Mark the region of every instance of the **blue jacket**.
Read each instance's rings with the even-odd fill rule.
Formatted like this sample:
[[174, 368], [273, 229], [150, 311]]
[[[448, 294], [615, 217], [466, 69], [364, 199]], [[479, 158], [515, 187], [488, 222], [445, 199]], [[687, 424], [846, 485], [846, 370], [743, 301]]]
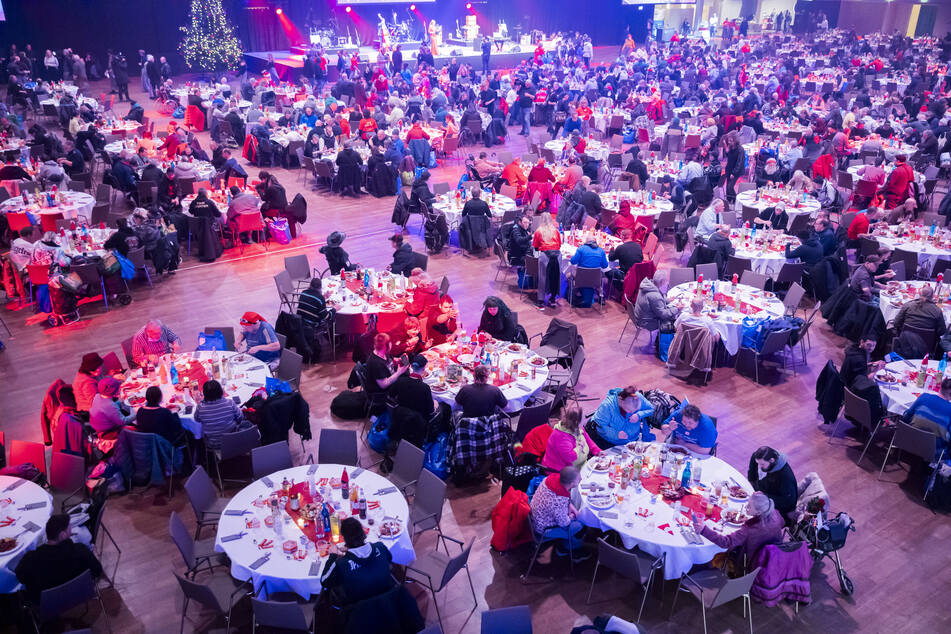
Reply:
[[[634, 423], [621, 413], [618, 402], [618, 396], [623, 388], [615, 388], [610, 390], [594, 414], [592, 420], [598, 433], [604, 440], [616, 445], [638, 440], [653, 441], [656, 436], [651, 432], [647, 419], [653, 412], [653, 407], [639, 392], [637, 396], [639, 403], [635, 413], [639, 416], [639, 423]], [[627, 438], [620, 438], [619, 433], [623, 431], [627, 434]]]
[[603, 269], [608, 267], [608, 262], [606, 253], [602, 248], [585, 244], [578, 248], [572, 257], [570, 263], [577, 266], [588, 268], [596, 268]]
[[[919, 426], [936, 434], [937, 438], [937, 446], [939, 450], [946, 447], [948, 443], [948, 438], [951, 433], [951, 403], [936, 394], [920, 394], [904, 414], [904, 420], [910, 424], [915, 418], [919, 418]], [[931, 425], [922, 425], [923, 419], [928, 421]]]

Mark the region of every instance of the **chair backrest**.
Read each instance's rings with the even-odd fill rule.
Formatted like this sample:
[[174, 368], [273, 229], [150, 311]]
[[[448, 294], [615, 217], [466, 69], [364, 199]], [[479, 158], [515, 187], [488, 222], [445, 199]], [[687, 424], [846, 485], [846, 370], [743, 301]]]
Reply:
[[31, 264], [26, 267], [30, 284], [39, 285], [47, 284], [49, 280], [49, 266], [45, 264]]
[[718, 279], [718, 268], [715, 262], [695, 265], [695, 269], [697, 277], [702, 274], [706, 281], [712, 281]]
[[299, 254], [301, 255], [289, 256], [284, 258], [285, 271], [289, 274], [292, 280], [309, 280], [312, 274], [312, 269], [306, 254]]
[[310, 629], [302, 605], [294, 601], [287, 602], [269, 601], [252, 597], [251, 600], [255, 627], [257, 625], [285, 630], [306, 631]]
[[261, 438], [260, 432], [256, 426], [250, 428], [224, 434], [220, 435], [220, 443], [219, 456], [221, 460], [227, 460], [233, 458], [250, 454], [253, 449], [259, 447]]
[[195, 542], [181, 517], [176, 511], [171, 511], [169, 519], [169, 533], [173, 541], [176, 545], [183, 559], [186, 566], [186, 570], [193, 570], [196, 561], [195, 554]]
[[441, 479], [430, 471], [424, 468], [420, 474], [416, 487], [414, 498], [414, 508], [418, 508], [426, 513], [434, 514], [436, 523], [440, 522], [446, 495], [446, 483]]
[[803, 272], [805, 267], [804, 263], [785, 262], [781, 268], [775, 279], [775, 283], [797, 283], [801, 281]]
[[669, 270], [669, 277], [668, 288], [671, 289], [681, 284], [695, 281], [695, 274], [693, 270], [689, 268], [674, 267]]
[[262, 230], [264, 229], [264, 225], [263, 218], [257, 214], [238, 214], [236, 217], [239, 234], [251, 231]]
[[899, 421], [895, 430], [893, 445], [895, 449], [911, 453], [929, 462], [934, 461], [937, 451], [937, 437], [933, 432], [914, 427], [904, 422]]
[[651, 563], [646, 557], [640, 557], [637, 553], [611, 545], [603, 538], [598, 538], [598, 564], [607, 568], [627, 578], [645, 583], [650, 573]]
[[748, 594], [761, 568], [757, 567], [756, 569], [744, 576], [739, 578], [727, 580], [725, 584], [720, 587], [711, 603], [710, 607], [715, 608], [730, 602], [738, 598]]
[[524, 271], [524, 275], [530, 277], [537, 278], [539, 273], [539, 259], [534, 256], [526, 255], [523, 261]]
[[203, 467], [198, 465], [186, 481], [184, 485], [186, 494], [195, 513], [197, 521], [201, 519], [204, 512], [212, 508], [217, 499], [217, 491], [211, 479]]
[[473, 537], [461, 553], [449, 559], [445, 566], [439, 586], [435, 590], [437, 592], [446, 586], [451, 579], [463, 568], [467, 565], [467, 561], [469, 557], [474, 540]]
[[404, 439], [401, 439], [394, 457], [393, 464], [393, 474], [399, 478], [402, 482], [410, 482], [418, 480], [425, 461], [425, 453], [419, 448]]
[[61, 452], [55, 452], [51, 455], [49, 475], [48, 479], [51, 490], [58, 492], [72, 494], [83, 489], [85, 481], [85, 461], [83, 457]]
[[576, 349], [572, 359], [571, 369], [569, 383], [572, 387], [576, 386], [579, 380], [582, 369], [586, 359], [585, 347], [583, 345], [579, 345]]
[[94, 580], [90, 571], [86, 569], [76, 577], [69, 581], [56, 587], [45, 590], [41, 592], [38, 613], [38, 620], [42, 623], [52, 620], [64, 613], [97, 597], [97, 593]]
[[843, 415], [865, 429], [871, 430], [873, 426], [870, 403], [867, 400], [858, 396], [847, 387], [845, 387]]
[[916, 252], [906, 250], [898, 248], [893, 251], [891, 260], [894, 262], [900, 261], [905, 263], [905, 274], [914, 277], [916, 276], [918, 269], [918, 256]]
[[45, 455], [45, 449], [44, 444], [19, 440], [10, 440], [9, 457], [8, 463], [11, 465], [17, 465], [27, 463], [31, 463], [46, 476], [48, 473]]
[[301, 355], [293, 351], [283, 347], [284, 343], [282, 341], [282, 346], [279, 364], [276, 373], [278, 378], [299, 385], [303, 363], [303, 359]]
[[274, 275], [274, 280], [280, 295], [293, 295], [294, 291], [294, 287], [293, 282], [287, 270], [283, 270]]
[[206, 585], [189, 580], [175, 573], [175, 575], [186, 599], [195, 601], [207, 608], [214, 610], [219, 614], [223, 614], [227, 611], [226, 607], [221, 605], [215, 593]]
[[322, 428], [319, 433], [317, 464], [339, 464], [358, 467], [358, 443], [356, 431], [340, 429]]
[[774, 354], [782, 349], [788, 341], [791, 331], [785, 330], [772, 331], [768, 333], [759, 352], [760, 355], [767, 355]]
[[520, 412], [514, 435], [514, 442], [522, 442], [530, 431], [535, 428], [548, 423], [552, 407], [554, 400], [546, 400], [540, 404], [523, 408]]
[[129, 368], [133, 368], [137, 365], [134, 360], [132, 352], [133, 346], [133, 339], [134, 338], [130, 337], [121, 341], [120, 345], [127, 362]]
[[132, 249], [128, 253], [128, 258], [137, 270], [146, 266], [145, 255], [145, 248], [143, 247]]
[[529, 605], [521, 605], [482, 611], [481, 634], [532, 634], [531, 611]]
[[449, 183], [443, 182], [433, 183], [431, 187], [432, 193], [436, 196], [448, 193], [450, 189]]
[[293, 467], [293, 463], [287, 440], [267, 445], [255, 447], [251, 449], [251, 455], [253, 475], [255, 480], [275, 472]]
[[786, 295], [783, 300], [784, 305], [787, 313], [794, 314], [798, 309], [802, 299], [805, 294], [805, 289], [798, 283], [794, 282], [788, 290]]
[[228, 351], [235, 351], [235, 332], [233, 326], [211, 326], [204, 328], [204, 334], [214, 334], [216, 330], [221, 332], [224, 338], [226, 346]]
[[601, 269], [597, 268], [578, 267], [575, 272], [574, 285], [575, 288], [591, 288], [600, 289], [603, 281], [603, 273]]
[[763, 274], [757, 273], [750, 269], [743, 272], [739, 282], [742, 284], [751, 286], [759, 290], [764, 290], [767, 279], [767, 276]]

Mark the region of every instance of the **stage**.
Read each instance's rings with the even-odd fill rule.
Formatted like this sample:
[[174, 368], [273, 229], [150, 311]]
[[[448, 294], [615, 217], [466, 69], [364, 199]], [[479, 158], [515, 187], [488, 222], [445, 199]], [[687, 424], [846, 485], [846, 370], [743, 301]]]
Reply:
[[[304, 63], [303, 47], [294, 47], [290, 50], [250, 52], [244, 54], [249, 72], [258, 74], [265, 70], [269, 54], [273, 57], [278, 74], [282, 80], [297, 81]], [[477, 72], [481, 72], [482, 66], [480, 39], [470, 43], [452, 42], [442, 45], [434, 58], [437, 68], [447, 64], [454, 56], [461, 64], [470, 63]], [[489, 65], [491, 69], [506, 69], [515, 67], [523, 60], [531, 60], [534, 56], [534, 46], [524, 46], [512, 41], [504, 41], [500, 52], [494, 43]], [[337, 77], [337, 55], [342, 49], [347, 56], [357, 51], [361, 64], [370, 63], [376, 64], [379, 56], [379, 50], [370, 46], [327, 47], [324, 54], [328, 61], [328, 81], [335, 81]], [[415, 62], [421, 43], [417, 42], [401, 43], [404, 63], [409, 63], [411, 68], [415, 67]], [[546, 50], [552, 50], [555, 45], [554, 41], [542, 42]]]

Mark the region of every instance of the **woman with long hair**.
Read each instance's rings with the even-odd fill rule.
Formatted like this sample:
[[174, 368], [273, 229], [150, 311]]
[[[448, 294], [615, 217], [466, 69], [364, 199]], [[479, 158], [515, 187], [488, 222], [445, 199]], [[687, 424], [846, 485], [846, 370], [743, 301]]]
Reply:
[[554, 307], [560, 290], [561, 278], [560, 260], [561, 250], [561, 236], [550, 213], [544, 213], [540, 215], [541, 222], [533, 237], [532, 245], [539, 253], [538, 303], [543, 306], [547, 304]]
[[500, 298], [493, 296], [488, 296], [484, 302], [484, 306], [478, 330], [486, 333], [499, 340], [514, 342], [517, 335], [517, 317]]

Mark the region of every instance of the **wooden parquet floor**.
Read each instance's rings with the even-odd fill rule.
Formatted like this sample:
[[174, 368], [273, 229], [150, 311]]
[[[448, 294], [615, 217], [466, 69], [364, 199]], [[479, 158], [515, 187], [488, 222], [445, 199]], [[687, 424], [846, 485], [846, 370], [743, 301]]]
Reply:
[[[663, 365], [638, 345], [631, 356], [625, 356], [630, 334], [617, 343], [626, 316], [615, 302], [603, 310], [539, 309], [521, 301], [509, 285], [494, 281], [496, 259], [465, 257], [455, 249], [429, 259], [429, 271], [436, 280], [448, 275], [465, 326], [476, 327], [484, 296], [499, 295], [511, 305], [530, 334], [541, 331], [553, 315], [576, 322], [584, 338], [588, 357], [579, 388], [591, 399], [583, 402], [585, 413], [592, 411], [608, 388], [626, 384], [663, 389], [685, 397], [719, 419], [719, 456], [743, 470], [754, 449], [766, 443], [785, 452], [798, 477], [816, 471], [826, 483], [834, 509], [850, 512], [858, 525], [840, 556], [856, 586], [854, 597], [841, 596], [832, 563], [817, 565], [812, 578], [813, 603], [795, 613], [791, 605], [769, 608], [754, 603], [753, 622], [758, 631], [809, 632], [914, 632], [949, 631], [951, 620], [945, 602], [951, 594], [948, 571], [951, 524], [946, 516], [936, 515], [919, 502], [921, 477], [890, 467], [880, 482], [875, 478], [884, 450], [873, 449], [860, 467], [856, 465], [858, 441], [849, 436], [827, 443], [828, 431], [815, 413], [814, 382], [827, 358], [840, 362], [844, 343], [821, 322], [814, 327], [809, 362], [774, 386], [758, 386], [728, 368], [717, 368], [707, 387], [693, 387], [668, 377]], [[303, 191], [310, 209], [305, 234], [288, 247], [248, 248], [242, 258], [232, 254], [210, 265], [187, 258], [177, 276], [155, 281], [154, 289], [137, 282], [132, 305], [105, 311], [100, 304], [83, 306], [81, 322], [52, 330], [31, 322], [29, 310], [1, 312], [15, 334], [0, 357], [0, 427], [9, 438], [40, 441], [39, 410], [45, 389], [57, 376], [71, 382], [83, 352], [119, 350], [119, 343], [152, 317], [161, 318], [192, 347], [203, 326], [235, 323], [246, 309], [276, 318], [279, 304], [272, 278], [283, 266], [283, 256], [306, 253], [313, 264], [324, 264], [317, 250], [331, 230], [347, 231], [346, 247], [354, 261], [382, 268], [390, 259], [388, 237], [393, 199], [340, 199], [298, 184], [298, 171], [274, 170], [291, 194]], [[476, 542], [469, 562], [479, 604], [475, 613], [464, 577], [455, 578], [438, 597], [447, 632], [478, 632], [481, 610], [521, 604], [531, 605], [536, 633], [567, 633], [577, 620], [610, 612], [631, 619], [642, 596], [632, 583], [601, 573], [591, 606], [584, 604], [594, 561], [580, 565], [572, 579], [557, 564], [537, 570], [555, 581], [524, 586], [519, 579], [530, 555], [526, 546], [504, 555], [490, 551], [490, 513], [500, 497], [497, 482], [462, 489], [450, 487], [442, 528], [448, 535]], [[171, 500], [155, 489], [111, 499], [105, 521], [122, 549], [114, 589], [104, 589], [106, 615], [93, 608], [88, 618], [96, 631], [169, 632], [176, 630], [183, 600], [172, 574], [183, 566], [167, 532], [171, 509], [193, 519], [184, 491], [179, 488]], [[344, 386], [351, 367], [348, 353], [340, 353], [336, 363], [327, 361], [305, 368], [301, 388], [310, 405], [313, 433], [324, 427], [359, 428], [359, 423], [333, 420], [328, 403]], [[671, 619], [670, 606], [675, 584], [667, 582], [663, 605], [658, 592], [649, 598], [641, 626], [648, 632], [701, 631], [700, 606], [682, 596]], [[710, 632], [746, 631], [747, 626], [739, 602], [709, 612]], [[432, 182], [457, 183], [462, 161], [458, 158], [434, 170]], [[225, 627], [191, 606], [189, 627], [203, 631]], [[411, 589], [431, 624], [437, 618], [429, 596], [420, 588]], [[245, 603], [235, 614], [236, 630], [250, 632], [249, 609]], [[523, 138], [513, 134], [505, 149], [518, 154], [525, 150]], [[415, 249], [424, 249], [414, 219], [409, 238]], [[421, 551], [434, 545], [425, 535], [416, 546]], [[113, 551], [107, 547], [106, 566], [116, 565]], [[667, 242], [666, 266], [676, 258]], [[303, 458], [298, 442], [291, 440], [298, 461]]]

